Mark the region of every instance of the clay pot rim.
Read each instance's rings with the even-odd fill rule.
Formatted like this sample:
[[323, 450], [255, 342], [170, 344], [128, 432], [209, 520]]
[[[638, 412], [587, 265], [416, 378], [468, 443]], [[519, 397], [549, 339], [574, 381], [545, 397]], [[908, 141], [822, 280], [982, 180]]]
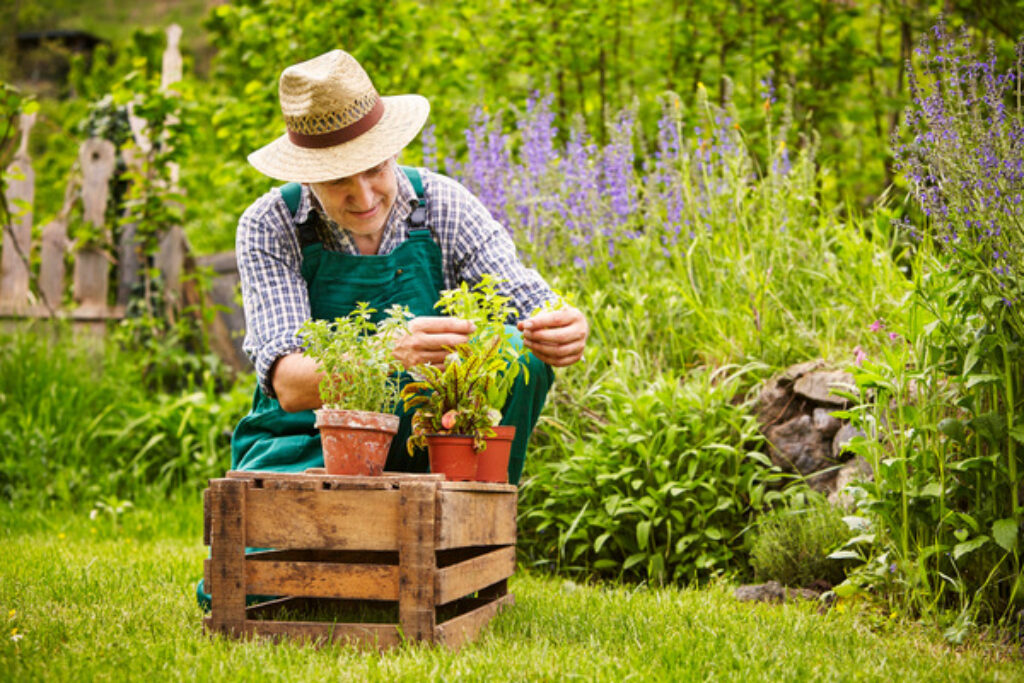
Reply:
[[321, 408], [314, 410], [315, 419], [314, 428], [328, 427], [382, 431], [397, 433], [401, 419], [395, 414], [373, 411], [368, 411], [328, 408]]

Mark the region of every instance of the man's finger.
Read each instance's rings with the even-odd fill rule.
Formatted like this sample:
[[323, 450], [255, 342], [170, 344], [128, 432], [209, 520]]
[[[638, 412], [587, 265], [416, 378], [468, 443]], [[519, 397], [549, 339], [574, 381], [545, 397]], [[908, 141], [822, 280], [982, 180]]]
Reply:
[[425, 334], [421, 333], [414, 336], [414, 344], [415, 348], [425, 351], [430, 351], [452, 347], [467, 343], [469, 339], [468, 335], [464, 334]]
[[447, 333], [467, 335], [472, 333], [475, 328], [474, 324], [470, 321], [457, 318], [434, 316], [422, 316], [412, 320], [409, 325], [409, 330], [414, 333], [443, 334]]
[[524, 331], [523, 336], [524, 340], [534, 342], [548, 344], [564, 344], [576, 341], [585, 337], [585, 330], [582, 325], [571, 324], [567, 326], [546, 328], [533, 331]]

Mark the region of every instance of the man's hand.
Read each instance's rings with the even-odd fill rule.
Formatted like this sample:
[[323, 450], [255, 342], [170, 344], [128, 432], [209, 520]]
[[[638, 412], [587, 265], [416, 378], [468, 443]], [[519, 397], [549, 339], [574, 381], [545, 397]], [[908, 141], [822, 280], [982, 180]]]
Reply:
[[589, 333], [589, 326], [581, 311], [572, 306], [561, 310], [540, 313], [531, 318], [518, 322], [518, 328], [523, 334], [524, 345], [530, 349], [539, 359], [550, 365], [558, 367], [570, 365], [580, 360], [583, 355], [586, 340]]
[[473, 323], [467, 320], [445, 317], [425, 317], [414, 318], [409, 325], [409, 334], [398, 339], [393, 354], [403, 365], [407, 369], [420, 364], [442, 364], [450, 352], [450, 348], [469, 341], [469, 337], [475, 330]]

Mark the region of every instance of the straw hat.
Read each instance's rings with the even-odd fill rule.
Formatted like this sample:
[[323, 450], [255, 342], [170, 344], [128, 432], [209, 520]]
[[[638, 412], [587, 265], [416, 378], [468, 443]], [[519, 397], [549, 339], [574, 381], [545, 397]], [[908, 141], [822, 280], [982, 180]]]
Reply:
[[417, 136], [429, 113], [429, 102], [420, 95], [379, 96], [366, 72], [352, 56], [341, 50], [334, 50], [315, 58], [286, 68], [280, 76], [279, 98], [287, 129], [286, 134], [249, 155], [248, 160], [261, 173], [280, 180], [307, 183], [322, 182], [353, 175], [373, 167], [398, 153]]

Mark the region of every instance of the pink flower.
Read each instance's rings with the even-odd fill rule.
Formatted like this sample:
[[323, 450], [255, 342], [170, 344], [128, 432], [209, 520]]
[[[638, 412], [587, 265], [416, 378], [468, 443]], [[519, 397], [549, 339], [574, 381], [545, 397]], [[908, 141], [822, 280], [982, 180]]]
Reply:
[[856, 362], [858, 366], [862, 366], [864, 361], [867, 357], [867, 355], [859, 345], [853, 348], [853, 350]]
[[895, 341], [899, 338], [899, 334], [895, 332], [890, 332], [888, 336], [891, 341]]
[[443, 428], [448, 430], [452, 429], [455, 425], [456, 420], [457, 416], [457, 411], [453, 410], [450, 410], [443, 415], [441, 419], [441, 424]]
[[869, 330], [873, 332], [878, 332], [884, 327], [884, 323], [881, 319], [877, 319], [869, 325]]

